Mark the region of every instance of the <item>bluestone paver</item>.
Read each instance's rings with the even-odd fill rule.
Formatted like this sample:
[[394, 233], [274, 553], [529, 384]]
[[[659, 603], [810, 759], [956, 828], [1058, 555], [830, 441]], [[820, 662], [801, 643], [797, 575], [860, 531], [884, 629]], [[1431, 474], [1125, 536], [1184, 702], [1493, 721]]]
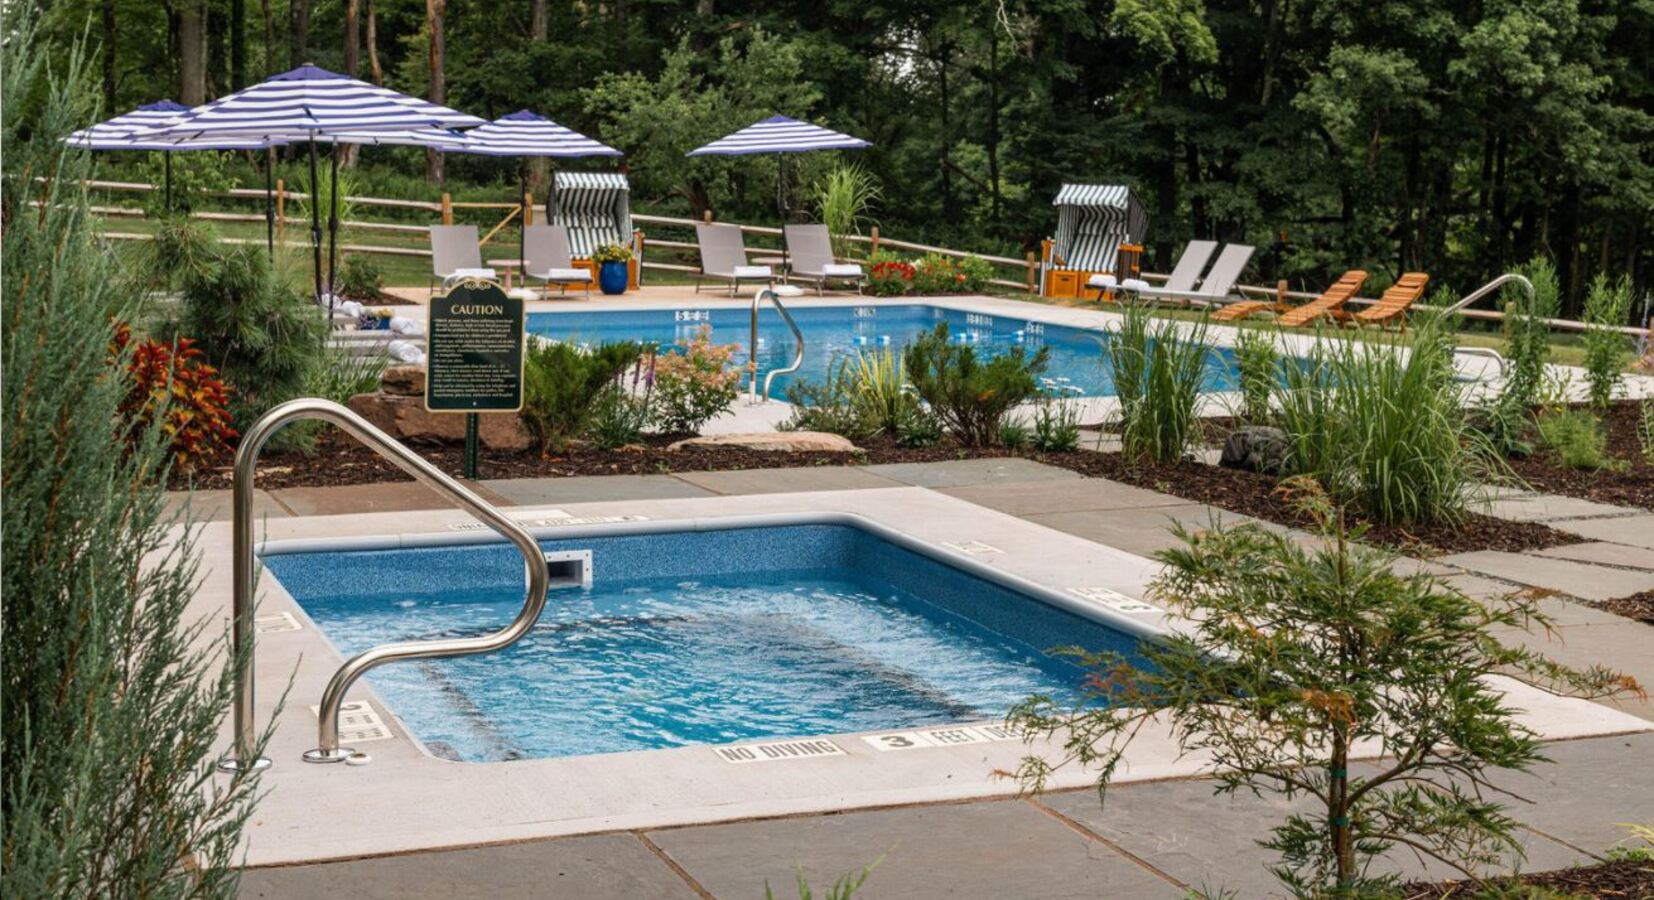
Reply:
[[316, 864], [248, 870], [243, 874], [240, 893], [242, 900], [306, 900], [323, 897], [347, 897], [356, 900], [438, 898], [445, 900], [495, 900], [506, 897], [549, 897], [588, 900], [631, 898], [638, 900], [695, 900], [697, 893], [633, 835], [601, 835]]
[[902, 487], [901, 483], [869, 472], [860, 467], [817, 466], [811, 467], [760, 469], [680, 473], [676, 477], [717, 494], [759, 494]]
[[[1649, 626], [1619, 617], [1613, 623], [1580, 625], [1560, 628], [1550, 634], [1498, 629], [1494, 632], [1502, 641], [1513, 646], [1525, 646], [1578, 670], [1598, 665], [1629, 675], [1645, 690], [1654, 690], [1654, 635]], [[1631, 694], [1595, 701], [1601, 704], [1654, 722], [1654, 698]]]
[[[166, 498], [166, 511], [169, 516], [178, 512], [188, 505], [190, 521], [197, 523], [229, 520], [232, 515], [232, 491], [227, 489], [214, 490], [176, 491], [168, 492]], [[254, 490], [253, 495], [253, 508], [255, 522], [267, 518], [282, 518], [290, 515], [289, 510], [277, 502], [266, 490]]]
[[1014, 457], [943, 461], [934, 463], [898, 463], [866, 466], [864, 470], [910, 485], [933, 488], [1026, 481], [1076, 481], [1085, 477], [1071, 470]]
[[1532, 554], [1497, 551], [1478, 551], [1443, 556], [1437, 562], [1506, 580], [1593, 600], [1603, 600], [1630, 595], [1654, 588], [1654, 572], [1617, 569]]
[[1610, 566], [1634, 568], [1654, 571], [1654, 550], [1623, 544], [1598, 541], [1572, 544], [1533, 551], [1537, 555]]
[[1572, 520], [1550, 523], [1552, 527], [1594, 541], [1604, 541], [1630, 545], [1654, 550], [1654, 513], [1609, 518]]
[[489, 490], [517, 505], [526, 506], [567, 503], [656, 499], [709, 496], [712, 492], [670, 475], [628, 475], [624, 476], [576, 476], [572, 477], [495, 479], [482, 482]]
[[883, 857], [856, 898], [1019, 898], [1023, 900], [1180, 897], [1184, 892], [1138, 863], [1023, 801], [1003, 800], [695, 827], [652, 832], [648, 836], [712, 895], [733, 900], [763, 897], [766, 882], [782, 897], [794, 896], [795, 872], [800, 866], [818, 896], [840, 876], [858, 871]]
[[[304, 516], [403, 511], [446, 508], [454, 505], [440, 494], [425, 485], [410, 480], [345, 486], [280, 488], [271, 491], [272, 496], [295, 515]], [[504, 506], [513, 505], [506, 499], [498, 496], [478, 482], [464, 481], [465, 485], [493, 504]]]
[[1087, 511], [1029, 515], [1023, 517], [1030, 521], [1092, 541], [1144, 556], [1169, 547], [1180, 546], [1181, 542], [1170, 530], [1173, 521], [1180, 522], [1192, 529], [1208, 528], [1214, 519], [1229, 526], [1250, 520], [1246, 517], [1201, 504], [1191, 504], [1136, 510]]
[[1544, 745], [1544, 753], [1555, 763], [1537, 765], [1531, 774], [1500, 775], [1496, 783], [1533, 802], [1513, 804], [1513, 816], [1537, 831], [1591, 853], [1600, 854], [1615, 846], [1635, 846], [1639, 844], [1622, 823], [1650, 824], [1654, 814], [1654, 732], [1629, 735], [1555, 742]]
[[1188, 505], [1188, 500], [1104, 479], [1085, 479], [1077, 481], [1061, 481], [1049, 480], [969, 485], [941, 488], [939, 492], [1012, 515], [1023, 516], [1067, 512], [1136, 509]]
[[1487, 514], [1499, 518], [1518, 521], [1541, 521], [1623, 515], [1634, 512], [1631, 508], [1610, 505], [1575, 497], [1516, 491], [1508, 489], [1495, 489], [1491, 494]]

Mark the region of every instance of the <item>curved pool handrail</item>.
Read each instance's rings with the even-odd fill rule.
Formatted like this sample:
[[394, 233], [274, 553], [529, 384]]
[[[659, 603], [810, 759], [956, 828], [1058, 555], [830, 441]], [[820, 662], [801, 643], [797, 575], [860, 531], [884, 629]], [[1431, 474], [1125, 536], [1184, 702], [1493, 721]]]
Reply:
[[515, 619], [499, 631], [477, 637], [394, 643], [376, 646], [350, 658], [333, 675], [323, 693], [318, 718], [318, 747], [303, 754], [306, 761], [320, 763], [344, 761], [354, 753], [338, 744], [338, 717], [344, 696], [356, 679], [378, 665], [399, 660], [482, 653], [504, 648], [527, 634], [544, 608], [550, 579], [538, 543], [526, 529], [464, 486], [348, 408], [321, 398], [300, 398], [280, 404], [261, 416], [245, 433], [235, 457], [233, 483], [233, 613], [232, 636], [235, 657], [241, 661], [234, 698], [234, 755], [219, 762], [222, 771], [255, 770], [271, 765], [268, 759], [255, 756], [254, 685], [254, 552], [252, 504], [257, 457], [268, 440], [280, 427], [300, 419], [324, 420], [340, 427], [421, 483], [428, 486], [510, 541], [522, 554], [527, 564], [528, 584], [524, 604]]
[[1444, 314], [1451, 315], [1459, 312], [1507, 283], [1515, 282], [1525, 289], [1530, 301], [1535, 297], [1535, 289], [1531, 281], [1526, 277], [1517, 273], [1506, 273], [1495, 278], [1443, 310]]
[[[802, 366], [805, 350], [804, 336], [790, 313], [780, 301], [780, 293], [772, 284], [757, 291], [754, 295], [750, 311], [751, 336], [749, 347], [749, 363], [751, 374], [749, 385], [749, 404], [755, 405], [761, 402], [769, 402], [772, 382], [778, 376], [798, 371]], [[772, 370], [765, 375], [761, 398], [758, 389], [756, 361], [758, 338], [758, 316], [761, 303], [767, 294], [771, 304], [780, 314], [794, 335], [797, 349], [792, 361], [788, 366]]]

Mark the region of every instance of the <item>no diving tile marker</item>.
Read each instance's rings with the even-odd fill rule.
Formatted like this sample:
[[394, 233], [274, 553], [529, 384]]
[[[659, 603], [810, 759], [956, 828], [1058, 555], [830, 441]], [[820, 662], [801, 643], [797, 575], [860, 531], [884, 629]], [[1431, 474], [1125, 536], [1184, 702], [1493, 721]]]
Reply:
[[737, 764], [848, 755], [846, 751], [831, 740], [823, 739], [801, 739], [715, 747], [714, 751], [719, 758], [728, 763]]
[[1139, 614], [1164, 612], [1161, 608], [1153, 604], [1129, 596], [1105, 587], [1070, 588], [1070, 593], [1085, 600], [1099, 603], [1117, 612]]
[[944, 542], [944, 546], [969, 555], [978, 555], [995, 554], [1003, 552], [998, 548], [979, 541], [970, 540], [959, 542]]
[[274, 615], [258, 617], [254, 619], [255, 634], [265, 634], [297, 631], [302, 630], [302, 626], [291, 613], [284, 611]]

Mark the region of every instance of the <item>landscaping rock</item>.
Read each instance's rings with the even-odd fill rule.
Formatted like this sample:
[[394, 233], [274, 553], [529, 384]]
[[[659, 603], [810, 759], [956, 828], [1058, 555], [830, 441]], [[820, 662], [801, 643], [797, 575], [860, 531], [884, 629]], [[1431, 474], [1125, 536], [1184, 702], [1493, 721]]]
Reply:
[[[386, 369], [378, 392], [354, 395], [346, 405], [380, 429], [401, 440], [449, 443], [464, 441], [465, 415], [453, 413], [431, 413], [424, 408], [425, 370], [419, 366], [394, 366]], [[516, 413], [479, 413], [479, 435], [483, 446], [490, 449], [515, 451], [530, 447], [530, 438]]]
[[1265, 426], [1243, 426], [1232, 431], [1225, 442], [1219, 461], [1220, 466], [1241, 469], [1274, 475], [1283, 474], [1290, 449], [1290, 444], [1284, 431], [1277, 428]]
[[843, 436], [824, 432], [808, 431], [789, 431], [783, 432], [734, 433], [695, 437], [673, 443], [667, 449], [676, 450], [688, 448], [741, 448], [762, 451], [799, 452], [823, 451], [830, 452], [857, 452], [859, 448]]

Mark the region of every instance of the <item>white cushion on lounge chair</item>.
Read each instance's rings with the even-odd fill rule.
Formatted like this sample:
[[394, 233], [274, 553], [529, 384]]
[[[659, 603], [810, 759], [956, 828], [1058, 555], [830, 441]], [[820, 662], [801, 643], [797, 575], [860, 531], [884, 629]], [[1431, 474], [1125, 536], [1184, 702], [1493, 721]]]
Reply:
[[400, 316], [393, 316], [389, 323], [388, 330], [398, 334], [409, 335], [419, 334], [422, 329], [420, 324], [417, 320]]
[[445, 280], [451, 280], [463, 278], [480, 278], [492, 280], [496, 278], [496, 271], [492, 268], [461, 268], [455, 270], [447, 276]]
[[360, 316], [365, 309], [359, 302], [351, 300], [345, 300], [336, 305], [336, 312], [355, 317]]
[[1130, 291], [1142, 291], [1151, 289], [1149, 283], [1140, 279], [1126, 279], [1121, 281], [1119, 286], [1124, 289]]
[[407, 363], [422, 363], [426, 360], [424, 351], [417, 345], [406, 341], [392, 340], [386, 346], [388, 354], [396, 360]]
[[858, 278], [863, 277], [863, 270], [861, 266], [856, 264], [846, 264], [834, 263], [822, 265], [822, 274], [827, 277]]
[[579, 268], [553, 268], [541, 273], [531, 273], [534, 277], [549, 281], [591, 281], [591, 271]]
[[1099, 288], [1111, 288], [1116, 286], [1117, 280], [1113, 274], [1100, 273], [1092, 275], [1087, 282], [1088, 287]]
[[773, 269], [767, 265], [751, 265], [739, 266], [733, 267], [732, 273], [734, 278], [773, 278]]

